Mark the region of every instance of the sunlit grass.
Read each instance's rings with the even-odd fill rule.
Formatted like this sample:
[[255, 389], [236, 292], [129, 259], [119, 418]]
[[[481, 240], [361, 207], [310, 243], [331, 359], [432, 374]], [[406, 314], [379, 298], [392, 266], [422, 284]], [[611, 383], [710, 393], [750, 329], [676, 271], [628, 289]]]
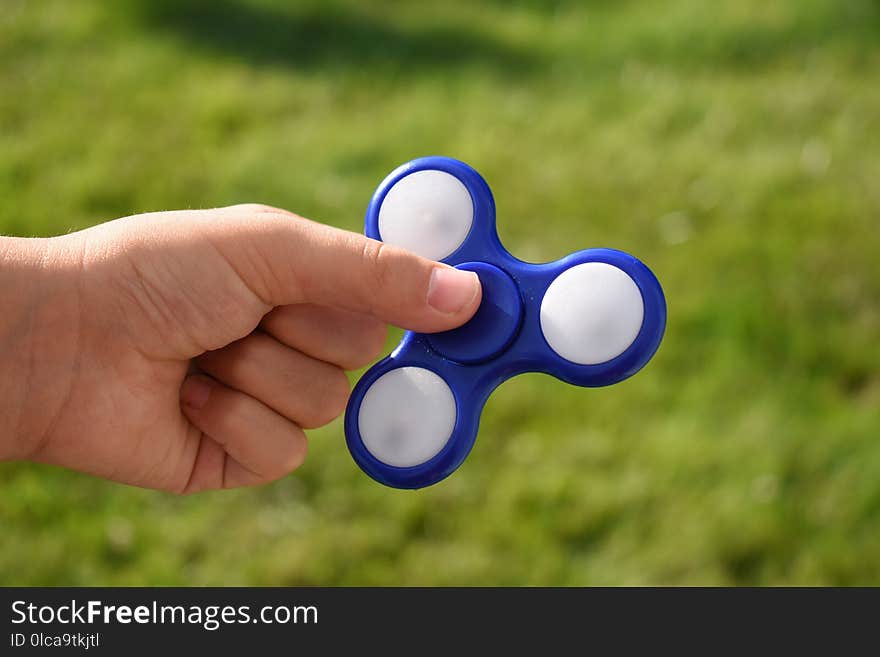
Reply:
[[666, 290], [670, 316], [664, 345], [642, 374], [613, 388], [586, 391], [534, 374], [510, 381], [495, 392], [486, 409], [475, 450], [457, 475], [431, 489], [406, 494], [377, 486], [355, 467], [344, 446], [340, 422], [313, 433], [309, 460], [298, 474], [266, 488], [176, 499], [42, 466], [0, 466], [0, 584], [879, 584], [880, 569], [880, 7], [871, 0], [758, 2], [373, 2], [80, 2], [7, 0], [0, 18], [0, 231], [21, 235], [54, 234], [140, 211], [258, 201], [280, 205], [333, 225], [358, 230], [373, 187], [397, 164], [423, 154], [445, 154], [467, 160], [485, 175], [497, 196], [499, 231], [508, 249], [526, 260], [551, 260], [580, 247], [611, 246], [631, 251], [654, 268]]

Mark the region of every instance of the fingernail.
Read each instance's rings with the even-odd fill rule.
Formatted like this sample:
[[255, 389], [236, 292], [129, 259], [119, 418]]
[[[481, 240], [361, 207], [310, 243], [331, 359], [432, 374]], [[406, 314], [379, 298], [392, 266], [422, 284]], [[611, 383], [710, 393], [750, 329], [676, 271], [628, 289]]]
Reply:
[[181, 399], [184, 405], [196, 410], [201, 409], [206, 403], [211, 393], [211, 386], [203, 378], [191, 376], [186, 378], [181, 388]]
[[438, 267], [433, 270], [430, 281], [427, 298], [428, 304], [440, 312], [451, 314], [459, 311], [474, 300], [479, 290], [479, 280], [477, 274], [473, 272], [443, 267]]

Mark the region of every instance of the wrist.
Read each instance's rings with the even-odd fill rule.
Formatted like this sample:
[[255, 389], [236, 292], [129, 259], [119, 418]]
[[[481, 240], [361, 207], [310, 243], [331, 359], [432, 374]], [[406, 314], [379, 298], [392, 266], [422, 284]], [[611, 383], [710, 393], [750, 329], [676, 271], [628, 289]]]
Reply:
[[71, 259], [64, 256], [66, 238], [0, 238], [0, 364], [0, 460], [28, 459], [38, 453], [49, 439], [54, 424], [60, 414], [72, 384], [78, 328], [77, 311], [76, 277], [67, 276]]

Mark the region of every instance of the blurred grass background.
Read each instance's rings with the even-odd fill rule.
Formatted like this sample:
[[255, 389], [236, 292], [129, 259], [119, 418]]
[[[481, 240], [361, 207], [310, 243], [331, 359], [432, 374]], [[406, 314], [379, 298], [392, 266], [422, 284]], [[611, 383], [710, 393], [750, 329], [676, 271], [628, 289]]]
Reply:
[[609, 389], [578, 389], [541, 375], [521, 376], [497, 389], [484, 413], [477, 446], [458, 474], [428, 490], [401, 493], [376, 485], [357, 469], [344, 446], [340, 422], [313, 433], [309, 461], [296, 475], [264, 488], [182, 498], [134, 489], [51, 468], [21, 464], [0, 465], [0, 583], [25, 585], [580, 584], [880, 584], [880, 3], [872, 0], [556, 1], [411, 3], [348, 1], [1, 0], [0, 25], [0, 232], [48, 236], [136, 212], [257, 201], [283, 206], [335, 226], [359, 231], [367, 200], [386, 172], [414, 156], [446, 153], [481, 170], [496, 194], [501, 239], [519, 258], [550, 261], [583, 246], [612, 246], [632, 252], [651, 265], [666, 289], [671, 319], [657, 357], [635, 378]]

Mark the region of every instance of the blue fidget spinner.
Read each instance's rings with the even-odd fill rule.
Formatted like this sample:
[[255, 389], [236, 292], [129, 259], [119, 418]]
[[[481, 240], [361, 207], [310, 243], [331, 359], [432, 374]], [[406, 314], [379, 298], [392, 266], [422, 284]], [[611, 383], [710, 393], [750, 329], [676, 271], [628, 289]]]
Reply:
[[633, 375], [646, 364], [659, 347], [666, 324], [666, 304], [659, 281], [643, 263], [622, 251], [601, 248], [578, 251], [554, 262], [541, 264], [521, 262], [506, 251], [496, 234], [494, 198], [485, 180], [467, 164], [447, 157], [423, 157], [403, 165], [387, 176], [374, 193], [366, 214], [366, 236], [401, 246], [420, 255], [477, 273], [482, 286], [482, 304], [469, 322], [455, 330], [433, 334], [407, 332], [395, 350], [365, 373], [353, 390], [345, 415], [346, 442], [357, 464], [375, 480], [392, 487], [413, 489], [429, 486], [445, 478], [460, 466], [474, 445], [482, 409], [491, 392], [506, 379], [524, 372], [543, 372], [575, 385], [593, 387], [610, 385]]

